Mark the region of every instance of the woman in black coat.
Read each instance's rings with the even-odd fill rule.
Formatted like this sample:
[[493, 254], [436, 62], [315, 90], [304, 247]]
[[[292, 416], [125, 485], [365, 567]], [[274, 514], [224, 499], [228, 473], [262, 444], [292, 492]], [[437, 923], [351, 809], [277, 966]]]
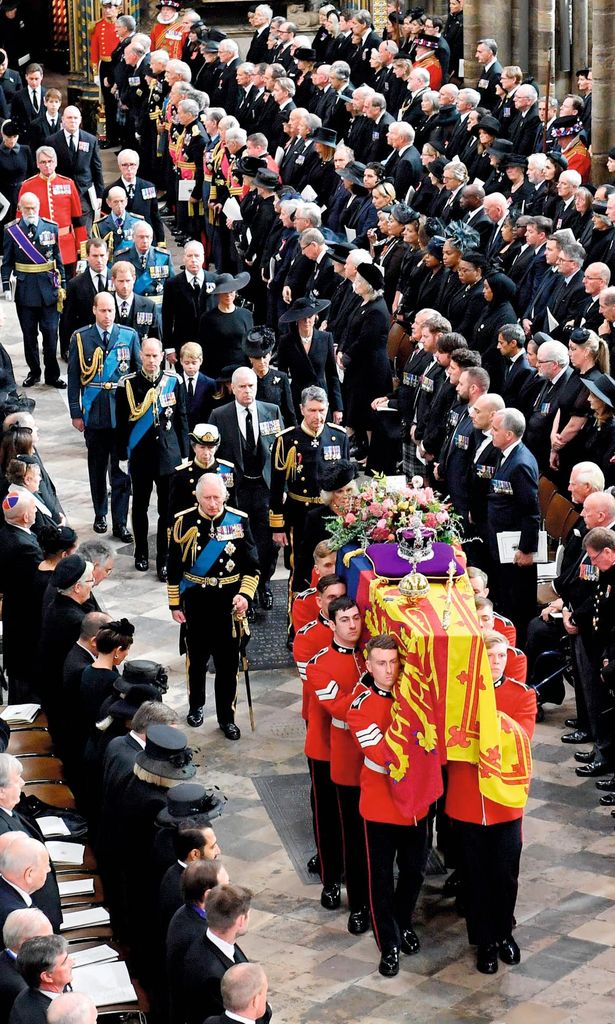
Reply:
[[280, 339], [277, 357], [277, 367], [291, 377], [291, 393], [298, 418], [301, 422], [300, 408], [302, 391], [308, 386], [315, 385], [323, 388], [328, 396], [332, 418], [341, 420], [343, 406], [340, 383], [336, 365], [332, 333], [328, 331], [315, 330], [316, 317], [328, 309], [330, 302], [323, 300], [312, 300], [306, 297], [295, 300], [279, 322], [282, 327], [288, 325]]
[[387, 351], [387, 342], [390, 325], [390, 315], [383, 297], [384, 278], [381, 270], [373, 264], [363, 263], [358, 266], [354, 287], [363, 300], [355, 314], [348, 336], [348, 341], [341, 358], [345, 370], [344, 389], [346, 400], [346, 420], [350, 433], [356, 434], [362, 444], [357, 455], [359, 459], [367, 456], [364, 447], [365, 434], [370, 441], [375, 414], [370, 405], [376, 397], [387, 394], [392, 389], [392, 376]]
[[351, 509], [352, 498], [357, 494], [356, 476], [358, 467], [348, 459], [341, 459], [325, 465], [320, 476], [321, 496], [322, 504], [309, 512], [306, 517], [299, 550], [296, 554], [293, 578], [299, 590], [309, 587], [314, 563], [314, 551], [318, 544], [330, 538], [328, 526]]
[[513, 324], [517, 322], [517, 315], [511, 303], [516, 291], [515, 283], [506, 275], [498, 271], [489, 273], [484, 277], [483, 290], [486, 306], [474, 329], [473, 340], [473, 347], [481, 353], [483, 367], [489, 372], [491, 379], [490, 389], [499, 393], [502, 384], [504, 364], [497, 347], [499, 329], [506, 324]]

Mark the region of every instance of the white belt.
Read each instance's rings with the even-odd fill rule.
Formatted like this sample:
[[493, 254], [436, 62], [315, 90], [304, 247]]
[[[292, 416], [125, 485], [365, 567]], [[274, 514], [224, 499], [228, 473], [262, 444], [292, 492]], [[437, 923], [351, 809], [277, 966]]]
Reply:
[[369, 759], [370, 758], [364, 757], [364, 766], [377, 773], [385, 775], [389, 775], [387, 769]]
[[339, 729], [344, 730], [348, 730], [349, 728], [346, 722], [332, 717], [332, 725]]

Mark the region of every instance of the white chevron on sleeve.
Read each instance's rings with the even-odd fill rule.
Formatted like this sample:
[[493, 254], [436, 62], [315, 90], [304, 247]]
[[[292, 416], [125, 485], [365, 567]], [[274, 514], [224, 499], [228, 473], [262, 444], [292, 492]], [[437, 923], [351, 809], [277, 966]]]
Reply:
[[316, 691], [317, 698], [322, 701], [327, 701], [334, 700], [339, 691], [338, 685], [333, 679], [325, 687]]
[[376, 723], [371, 723], [369, 726], [356, 732], [356, 737], [361, 747], [369, 747], [377, 745], [383, 738], [383, 735], [379, 727]]

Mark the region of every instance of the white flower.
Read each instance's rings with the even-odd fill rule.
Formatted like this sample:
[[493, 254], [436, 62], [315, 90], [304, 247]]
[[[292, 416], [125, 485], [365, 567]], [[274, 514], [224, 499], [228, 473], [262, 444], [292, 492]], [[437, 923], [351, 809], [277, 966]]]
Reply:
[[411, 478], [411, 487], [416, 490], [422, 488], [424, 483], [423, 478], [417, 475], [416, 475]]

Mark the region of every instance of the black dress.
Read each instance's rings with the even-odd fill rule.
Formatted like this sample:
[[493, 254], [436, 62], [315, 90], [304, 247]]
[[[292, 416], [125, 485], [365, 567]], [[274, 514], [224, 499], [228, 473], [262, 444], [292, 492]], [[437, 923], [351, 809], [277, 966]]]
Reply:
[[204, 357], [204, 373], [216, 379], [223, 368], [232, 365], [239, 366], [244, 364], [243, 342], [247, 334], [254, 326], [252, 315], [247, 309], [237, 306], [231, 313], [223, 313], [217, 307], [201, 316], [199, 327], [199, 342], [202, 346]]
[[356, 431], [372, 430], [374, 415], [370, 404], [376, 397], [387, 394], [392, 389], [392, 377], [387, 351], [387, 342], [390, 323], [390, 314], [382, 296], [361, 305], [355, 312], [343, 356], [345, 370], [344, 389], [346, 397], [346, 421]]
[[281, 336], [277, 359], [277, 366], [289, 375], [291, 382], [291, 392], [297, 415], [300, 419], [300, 402], [303, 389], [314, 384], [321, 387], [327, 392], [331, 412], [343, 411], [343, 406], [341, 390], [335, 359], [332, 334], [328, 331], [314, 330], [310, 347], [308, 352], [301, 340], [296, 326], [292, 324], [290, 330]]
[[603, 471], [605, 478], [605, 487], [615, 486], [615, 462], [611, 461], [615, 456], [615, 416], [600, 424], [593, 418], [587, 422], [578, 438], [583, 450], [579, 460], [586, 460], [596, 463]]

